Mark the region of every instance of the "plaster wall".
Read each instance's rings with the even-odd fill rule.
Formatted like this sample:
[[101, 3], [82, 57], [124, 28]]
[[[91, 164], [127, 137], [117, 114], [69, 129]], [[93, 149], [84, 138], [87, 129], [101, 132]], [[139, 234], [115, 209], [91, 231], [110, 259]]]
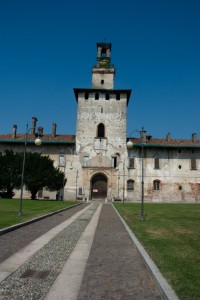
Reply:
[[[186, 149], [181, 150], [179, 149], [149, 149], [145, 151], [144, 164], [144, 195], [147, 201], [160, 202], [169, 202], [178, 201], [195, 202], [200, 201], [200, 151], [196, 150]], [[126, 181], [130, 179], [134, 180], [134, 191], [126, 191], [127, 199], [128, 200], [140, 201], [141, 197], [141, 150], [132, 150], [131, 156], [135, 158], [135, 169], [130, 169], [126, 168]], [[154, 190], [153, 180], [160, 180], [160, 190]], [[191, 157], [196, 157], [196, 170], [191, 169]], [[159, 157], [159, 169], [155, 169], [154, 161], [155, 157]]]

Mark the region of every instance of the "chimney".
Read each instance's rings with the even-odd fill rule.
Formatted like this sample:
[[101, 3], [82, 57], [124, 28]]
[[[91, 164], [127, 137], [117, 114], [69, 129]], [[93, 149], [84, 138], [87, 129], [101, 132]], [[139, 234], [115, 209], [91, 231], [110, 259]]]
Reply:
[[52, 126], [52, 137], [55, 137], [56, 135], [56, 130], [57, 126], [56, 123], [53, 123]]
[[43, 135], [43, 129], [45, 128], [41, 127], [38, 127], [38, 134], [39, 136]]
[[166, 138], [166, 140], [168, 143], [171, 139], [171, 137], [170, 133], [167, 133]]
[[37, 121], [38, 121], [36, 117], [32, 117], [32, 134], [35, 134], [36, 125]]
[[192, 141], [195, 142], [197, 141], [197, 135], [198, 134], [194, 133], [192, 135]]
[[18, 125], [13, 125], [12, 137], [13, 139], [16, 138], [17, 126]]
[[144, 143], [146, 143], [146, 132], [142, 127], [142, 131], [140, 131], [141, 142]]

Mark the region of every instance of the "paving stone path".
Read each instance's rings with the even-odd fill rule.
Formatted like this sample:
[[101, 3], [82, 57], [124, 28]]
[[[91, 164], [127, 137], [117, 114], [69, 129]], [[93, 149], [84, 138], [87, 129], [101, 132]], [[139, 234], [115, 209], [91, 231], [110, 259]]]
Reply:
[[111, 300], [134, 300], [143, 300], [141, 299], [155, 300], [162, 299], [160, 293], [151, 278], [134, 245], [112, 205], [108, 205], [104, 204], [102, 210], [90, 253], [82, 283], [79, 293], [78, 300], [84, 300], [88, 299], [93, 300], [98, 300], [102, 299]]
[[[76, 298], [65, 297], [63, 298], [58, 294], [55, 299], [64, 300], [101, 300], [127, 300], [131, 299], [140, 300], [146, 299], [151, 300], [159, 300], [163, 299], [161, 295], [139, 255], [134, 244], [114, 209], [112, 205], [108, 204], [103, 204], [91, 249], [86, 265], [84, 274], [77, 291]], [[0, 284], [0, 299], [5, 300], [23, 300], [21, 299], [31, 300], [48, 299], [45, 297], [58, 275], [67, 261], [75, 246], [79, 244], [79, 238], [84, 232], [86, 226], [92, 226], [90, 222], [99, 204], [95, 202], [86, 210], [72, 223], [66, 227], [42, 248], [5, 280]], [[7, 234], [0, 236], [1, 261], [2, 261], [49, 230], [67, 219], [83, 208], [86, 208], [87, 204], [83, 204], [79, 206], [21, 228]], [[66, 289], [67, 281], [61, 288]], [[2, 250], [6, 247], [6, 251]]]

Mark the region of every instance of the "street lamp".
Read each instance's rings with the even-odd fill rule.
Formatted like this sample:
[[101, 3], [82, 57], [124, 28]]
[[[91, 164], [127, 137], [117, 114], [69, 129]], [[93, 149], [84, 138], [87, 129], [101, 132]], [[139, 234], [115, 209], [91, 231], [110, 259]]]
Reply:
[[[136, 132], [140, 133], [140, 139], [141, 151], [142, 160], [141, 169], [141, 211], [140, 220], [142, 220], [142, 222], [145, 218], [144, 213], [144, 145], [146, 142], [146, 132], [142, 126], [142, 130], [141, 131], [135, 130], [130, 133]], [[129, 149], [133, 148], [134, 144], [130, 139], [127, 143], [127, 148]]]
[[[74, 169], [73, 168], [72, 163], [70, 160], [66, 160], [64, 163], [64, 173], [65, 175], [65, 171], [67, 166], [67, 162], [71, 163], [70, 164], [70, 170]], [[64, 200], [64, 191], [65, 181], [65, 177], [63, 180], [63, 186], [62, 197], [63, 202]]]
[[78, 171], [77, 169], [76, 176], [76, 203], [77, 201], [77, 183], [79, 176], [78, 175]]
[[[18, 214], [18, 216], [22, 216], [22, 201], [23, 195], [24, 179], [24, 174], [25, 168], [26, 156], [27, 146], [29, 133], [32, 129], [36, 129], [34, 128], [28, 128], [28, 124], [27, 123], [26, 128], [25, 139], [24, 144], [23, 161], [22, 165], [21, 182], [20, 200], [20, 204]], [[35, 135], [37, 136], [34, 142], [36, 146], [40, 146], [42, 144], [42, 140], [39, 137], [39, 135]]]

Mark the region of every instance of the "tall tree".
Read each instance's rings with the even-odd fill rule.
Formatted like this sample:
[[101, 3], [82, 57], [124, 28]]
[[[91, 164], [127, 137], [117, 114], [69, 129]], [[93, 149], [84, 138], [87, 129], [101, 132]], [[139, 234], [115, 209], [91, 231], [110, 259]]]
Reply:
[[49, 156], [43, 156], [39, 153], [27, 153], [26, 156], [25, 172], [24, 179], [24, 183], [26, 187], [26, 188], [31, 194], [31, 199], [35, 199], [36, 197], [37, 192], [44, 187], [52, 191], [61, 189], [66, 181], [64, 177], [64, 173], [54, 167], [53, 160], [50, 159]]
[[22, 166], [21, 161], [21, 154], [19, 153], [15, 153], [11, 150], [6, 150], [5, 153], [0, 153], [0, 187], [1, 193], [0, 191], [0, 196], [6, 198], [12, 198], [14, 195], [13, 189], [19, 189], [20, 187]]

